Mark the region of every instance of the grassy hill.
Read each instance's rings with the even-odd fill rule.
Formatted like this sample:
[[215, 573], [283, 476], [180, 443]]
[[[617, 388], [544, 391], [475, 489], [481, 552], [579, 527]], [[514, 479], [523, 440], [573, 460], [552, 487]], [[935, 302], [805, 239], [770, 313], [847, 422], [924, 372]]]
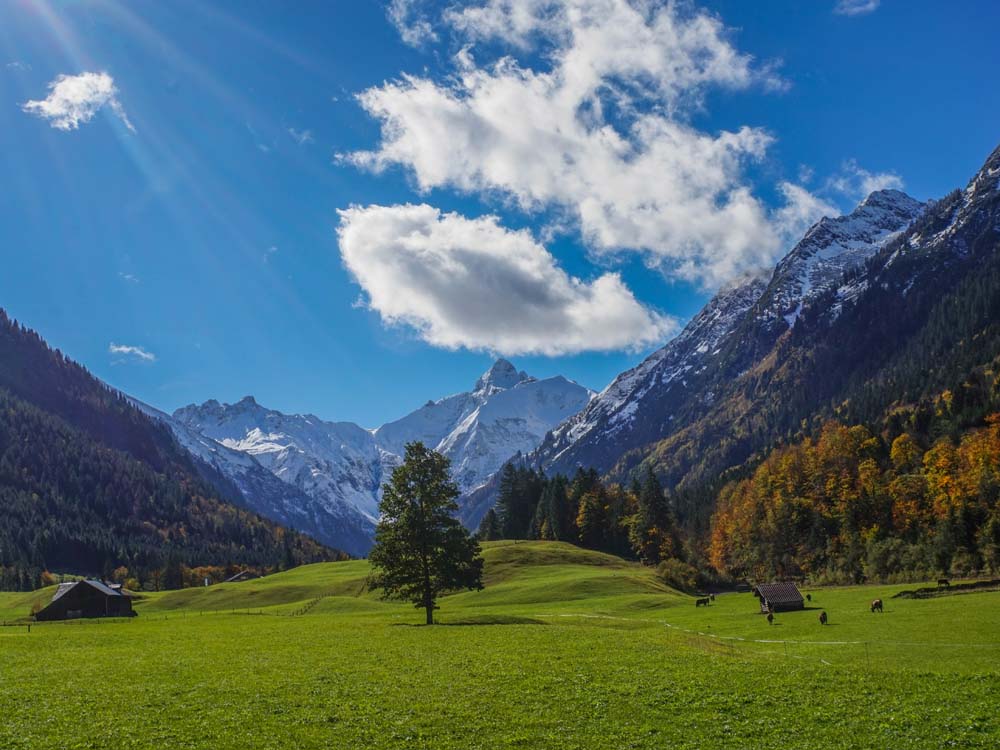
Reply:
[[[659, 583], [650, 570], [614, 557], [553, 542], [498, 542], [485, 545], [486, 589], [442, 598], [439, 627], [421, 627], [422, 614], [406, 603], [386, 602], [362, 588], [368, 571], [364, 561], [310, 565], [254, 581], [151, 595], [138, 604], [139, 617], [124, 621], [58, 623], [0, 628], [4, 675], [0, 688], [0, 742], [3, 748], [110, 747], [272, 748], [277, 747], [475, 748], [742, 747], [764, 743], [787, 747], [995, 747], [1000, 734], [994, 699], [1000, 686], [1000, 644], [993, 634], [1000, 611], [1000, 593], [980, 593], [925, 600], [890, 598], [901, 586], [812, 589], [814, 609], [780, 614], [770, 627], [749, 594], [722, 594], [707, 608]], [[0, 594], [0, 612], [25, 611], [36, 595]], [[886, 614], [873, 616], [866, 605], [877, 595], [886, 601]], [[830, 626], [817, 624], [819, 606], [830, 612]]]

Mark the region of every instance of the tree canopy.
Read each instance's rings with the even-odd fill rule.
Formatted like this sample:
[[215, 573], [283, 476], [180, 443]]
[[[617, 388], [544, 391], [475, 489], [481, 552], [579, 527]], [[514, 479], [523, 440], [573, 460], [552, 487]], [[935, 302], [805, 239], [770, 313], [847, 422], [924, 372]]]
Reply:
[[370, 586], [382, 590], [384, 598], [398, 598], [410, 601], [417, 607], [425, 609], [427, 625], [433, 624], [433, 614], [438, 597], [445, 592], [463, 589], [481, 589], [483, 564], [478, 541], [472, 537], [456, 518], [458, 489], [450, 476], [450, 460], [417, 441], [406, 445], [404, 462], [393, 471], [391, 478], [384, 486], [374, 546], [369, 558], [373, 569]]

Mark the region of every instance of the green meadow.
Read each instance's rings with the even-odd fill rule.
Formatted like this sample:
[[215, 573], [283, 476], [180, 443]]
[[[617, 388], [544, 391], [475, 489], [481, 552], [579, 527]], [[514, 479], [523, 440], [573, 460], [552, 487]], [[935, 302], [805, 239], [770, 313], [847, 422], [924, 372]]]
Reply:
[[[438, 626], [422, 627], [423, 613], [404, 603], [383, 601], [365, 590], [367, 563], [359, 561], [308, 566], [259, 580], [150, 595], [136, 605], [139, 616], [126, 621], [81, 621], [0, 627], [0, 748], [507, 748], [744, 748], [997, 747], [1000, 743], [1000, 592], [975, 593], [920, 600], [891, 598], [911, 585], [810, 589], [812, 610], [779, 614], [770, 627], [750, 594], [722, 594], [708, 607], [695, 608], [694, 599], [663, 586], [648, 568], [555, 542], [487, 543], [485, 589], [442, 598]], [[52, 591], [0, 595], [0, 621], [21, 618]], [[885, 614], [871, 614], [867, 605], [876, 596], [885, 600]], [[818, 624], [819, 609], [829, 612], [830, 625]]]

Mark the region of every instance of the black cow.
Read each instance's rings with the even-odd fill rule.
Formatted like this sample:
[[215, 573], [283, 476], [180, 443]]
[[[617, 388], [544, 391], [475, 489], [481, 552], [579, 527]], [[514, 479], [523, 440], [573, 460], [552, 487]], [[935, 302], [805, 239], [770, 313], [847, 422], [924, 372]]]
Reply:
[[702, 606], [709, 606], [711, 600], [707, 597], [703, 597], [705, 598], [700, 598], [696, 599], [696, 608]]
[[870, 610], [873, 613], [877, 612], [882, 613], [884, 612], [883, 603], [881, 599], [876, 599], [871, 602]]
[[821, 625], [826, 625], [828, 621], [828, 617], [826, 612], [822, 610], [819, 616], [819, 621]]

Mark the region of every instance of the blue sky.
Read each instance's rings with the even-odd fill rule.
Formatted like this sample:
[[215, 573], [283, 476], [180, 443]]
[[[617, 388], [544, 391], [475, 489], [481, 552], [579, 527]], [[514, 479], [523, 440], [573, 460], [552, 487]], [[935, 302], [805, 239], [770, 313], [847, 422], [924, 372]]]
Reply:
[[1000, 9], [995, 3], [873, 2], [642, 4], [613, 0], [482, 0], [466, 3], [401, 2], [233, 3], [0, 0], [0, 136], [5, 187], [0, 192], [0, 305], [106, 381], [162, 409], [253, 394], [268, 407], [375, 426], [434, 398], [468, 388], [499, 352], [536, 376], [562, 374], [598, 390], [662, 343], [699, 308], [718, 285], [775, 260], [806, 224], [824, 213], [848, 210], [871, 187], [896, 186], [923, 200], [962, 186], [1000, 140], [1000, 98], [995, 97]]

